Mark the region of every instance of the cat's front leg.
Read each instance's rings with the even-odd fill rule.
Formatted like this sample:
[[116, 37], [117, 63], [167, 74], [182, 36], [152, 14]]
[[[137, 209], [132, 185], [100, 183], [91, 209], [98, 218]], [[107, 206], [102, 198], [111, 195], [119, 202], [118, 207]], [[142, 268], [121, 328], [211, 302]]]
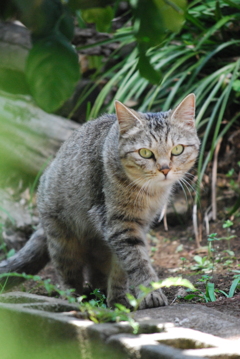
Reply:
[[[137, 298], [141, 298], [142, 293], [138, 286], [142, 284], [147, 287], [151, 287], [150, 283], [159, 280], [151, 264], [147, 249], [146, 241], [144, 237], [144, 231], [134, 219], [130, 220], [125, 217], [123, 222], [112, 216], [115, 219], [108, 231], [107, 239], [118, 260], [120, 266], [124, 272], [128, 280], [128, 286], [122, 287], [122, 296], [126, 297], [126, 293], [130, 291], [130, 287]], [[167, 298], [160, 289], [152, 292], [143, 299], [140, 305], [140, 309], [156, 307], [167, 305]], [[116, 299], [114, 294], [111, 299], [111, 303]], [[112, 290], [113, 293], [117, 291]]]
[[136, 263], [128, 273], [130, 287], [134, 286], [135, 290], [135, 295], [137, 299], [142, 299], [139, 305], [139, 309], [143, 309], [156, 307], [168, 305], [168, 301], [167, 298], [161, 289], [154, 290], [145, 296], [143, 291], [138, 287], [141, 285], [148, 288], [152, 288], [151, 283], [159, 281], [156, 273], [152, 267], [148, 254], [146, 245], [136, 249], [141, 258], [141, 265], [140, 269]]

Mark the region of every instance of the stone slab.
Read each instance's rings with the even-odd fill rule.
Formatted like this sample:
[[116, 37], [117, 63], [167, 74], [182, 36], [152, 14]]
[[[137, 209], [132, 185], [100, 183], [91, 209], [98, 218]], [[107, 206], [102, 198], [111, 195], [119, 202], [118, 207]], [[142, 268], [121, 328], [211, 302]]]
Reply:
[[95, 324], [89, 320], [81, 320], [74, 316], [78, 307], [63, 300], [19, 292], [14, 292], [0, 295], [0, 325], [1, 349], [1, 359], [38, 359], [42, 358], [55, 359], [75, 359], [79, 358], [90, 359], [169, 359], [191, 359], [204, 358], [221, 359], [225, 358], [240, 359], [240, 326], [239, 319], [221, 313], [213, 309], [198, 305], [185, 304], [139, 311], [133, 314], [139, 323], [139, 334], [132, 334], [132, 327], [128, 322]]
[[240, 339], [240, 319], [228, 314], [222, 313], [214, 309], [198, 304], [177, 304], [177, 305], [155, 308], [154, 310], [150, 309], [147, 309], [136, 312], [135, 317], [136, 321], [149, 320], [153, 319], [160, 323], [172, 322], [175, 326], [194, 329], [206, 333], [225, 338], [231, 338]]

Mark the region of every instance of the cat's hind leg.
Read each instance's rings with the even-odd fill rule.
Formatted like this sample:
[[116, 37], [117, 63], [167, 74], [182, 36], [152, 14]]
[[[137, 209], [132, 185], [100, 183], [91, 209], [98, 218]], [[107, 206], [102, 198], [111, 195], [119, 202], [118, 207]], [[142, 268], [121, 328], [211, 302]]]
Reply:
[[48, 248], [49, 254], [54, 265], [57, 271], [60, 275], [62, 281], [64, 285], [68, 287], [76, 290], [76, 294], [83, 294], [84, 276], [84, 268], [86, 261], [86, 252], [80, 240], [70, 233], [66, 233], [66, 231], [60, 230], [53, 225], [48, 227], [45, 231], [47, 236]]
[[88, 240], [87, 266], [86, 267], [86, 279], [92, 289], [99, 289], [105, 292], [107, 291], [107, 286], [109, 275], [111, 270], [112, 254], [111, 250], [106, 241], [100, 238], [96, 238], [92, 240]]
[[76, 293], [80, 295], [83, 294], [84, 276], [84, 265], [83, 254], [76, 244], [68, 243], [63, 245], [59, 245], [59, 242], [51, 238], [49, 246], [49, 250], [51, 258], [55, 267], [60, 275], [63, 284], [72, 289], [75, 289]]

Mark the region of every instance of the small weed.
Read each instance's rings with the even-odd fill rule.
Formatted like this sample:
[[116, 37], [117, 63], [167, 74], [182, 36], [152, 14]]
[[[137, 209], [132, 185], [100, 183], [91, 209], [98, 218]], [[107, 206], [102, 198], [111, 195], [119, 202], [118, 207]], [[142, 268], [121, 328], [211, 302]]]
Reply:
[[191, 267], [192, 270], [198, 270], [209, 271], [213, 269], [213, 265], [207, 256], [202, 257], [198, 255], [197, 255], [193, 258], [196, 262], [197, 263], [192, 266]]
[[[205, 292], [202, 291], [198, 289], [194, 290], [186, 290], [190, 292], [191, 293], [184, 297], [185, 300], [198, 299], [202, 301], [208, 302], [212, 302], [216, 301], [216, 298], [215, 293], [220, 293], [224, 295], [225, 297], [229, 298], [233, 297], [234, 294], [240, 283], [240, 276], [239, 274], [235, 276], [234, 277], [231, 286], [229, 290], [229, 293], [226, 293], [225, 291], [215, 288], [215, 284], [208, 281], [208, 277], [209, 279], [211, 278], [206, 276], [203, 281], [207, 280], [206, 281], [206, 285]], [[202, 279], [198, 280], [201, 281], [201, 280]]]
[[212, 242], [217, 241], [226, 240], [228, 244], [228, 250], [230, 253], [234, 253], [231, 251], [230, 244], [231, 239], [235, 238], [237, 236], [235, 235], [231, 235], [230, 232], [230, 228], [233, 224], [233, 222], [229, 220], [226, 220], [223, 225], [222, 227], [227, 230], [227, 236], [218, 238], [217, 235], [217, 233], [213, 233], [208, 236], [209, 248], [209, 257], [212, 251], [213, 253], [214, 251], [214, 250], [212, 246]]
[[157, 247], [152, 246], [151, 249], [152, 254], [153, 253], [157, 252]]
[[92, 293], [89, 294], [96, 296], [95, 297], [95, 299], [91, 299], [89, 302], [92, 306], [102, 308], [106, 308], [106, 296], [98, 289], [94, 289]]
[[228, 298], [232, 298], [234, 294], [240, 283], [240, 275], [236, 276], [235, 276], [234, 280], [232, 282], [231, 286], [229, 290], [229, 291], [228, 295], [225, 291], [217, 289], [215, 290], [217, 293], [221, 293], [222, 294]]
[[112, 310], [107, 308], [103, 306], [98, 306], [100, 305], [93, 300], [84, 302], [83, 300], [86, 299], [86, 296], [82, 296], [77, 299], [79, 306], [79, 311], [83, 314], [88, 318], [95, 323], [118, 322], [123, 321], [127, 321], [131, 325], [134, 334], [137, 334], [139, 325], [133, 318], [131, 313], [129, 309], [124, 306], [120, 304], [116, 304], [116, 308]]
[[212, 277], [208, 275], [202, 275], [202, 276], [199, 280], [198, 278], [198, 282], [207, 283]]
[[214, 283], [207, 282], [206, 285], [205, 292], [201, 291], [200, 289], [192, 290], [186, 290], [190, 292], [191, 293], [184, 297], [185, 300], [189, 301], [193, 299], [198, 299], [201, 301], [209, 302], [216, 301], [216, 299], [214, 291]]
[[[223, 225], [223, 228], [227, 230], [227, 236], [219, 238], [217, 233], [211, 233], [208, 237], [208, 248], [207, 246], [208, 251], [208, 255], [203, 257], [202, 257], [198, 255], [194, 256], [194, 259], [196, 263], [191, 268], [192, 270], [213, 271], [216, 263], [222, 262], [223, 259], [218, 257], [215, 255], [216, 251], [216, 250], [213, 245], [215, 241], [221, 241], [223, 240], [227, 241], [228, 245], [228, 249], [223, 252], [225, 252], [231, 257], [235, 256], [233, 251], [231, 251], [230, 244], [231, 239], [235, 238], [236, 236], [230, 234], [230, 228], [233, 224], [233, 222], [229, 220], [226, 220]], [[232, 258], [228, 259], [224, 262], [224, 266], [228, 266], [232, 264], [233, 263]]]
[[229, 259], [227, 259], [223, 264], [224, 267], [229, 267], [233, 262], [233, 260]]

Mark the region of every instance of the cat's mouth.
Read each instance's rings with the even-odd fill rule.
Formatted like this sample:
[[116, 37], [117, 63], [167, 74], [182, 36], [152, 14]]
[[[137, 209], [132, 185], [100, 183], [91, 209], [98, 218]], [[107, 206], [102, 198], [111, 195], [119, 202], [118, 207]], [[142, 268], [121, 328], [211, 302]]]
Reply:
[[161, 184], [162, 183], [168, 183], [172, 182], [171, 183], [175, 181], [175, 178], [174, 180], [173, 175], [171, 171], [170, 171], [166, 174], [160, 173], [158, 177], [160, 177]]

